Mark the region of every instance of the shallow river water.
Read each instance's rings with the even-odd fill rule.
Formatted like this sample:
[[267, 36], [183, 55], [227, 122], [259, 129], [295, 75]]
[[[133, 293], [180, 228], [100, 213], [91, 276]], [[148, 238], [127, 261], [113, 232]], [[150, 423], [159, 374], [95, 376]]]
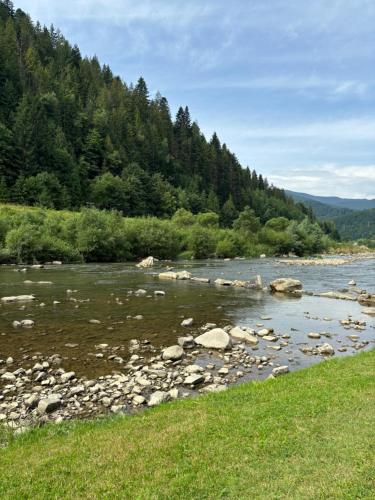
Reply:
[[[359, 341], [369, 341], [364, 350], [375, 346], [375, 318], [362, 313], [363, 308], [356, 302], [344, 301], [305, 295], [301, 298], [274, 295], [264, 292], [183, 281], [160, 281], [157, 275], [169, 265], [178, 270], [186, 269], [197, 277], [236, 279], [248, 280], [259, 273], [266, 284], [279, 277], [300, 278], [307, 292], [320, 292], [345, 288], [349, 280], [355, 279], [359, 288], [375, 291], [375, 260], [363, 260], [340, 266], [286, 266], [275, 259], [225, 261], [219, 260], [162, 263], [150, 270], [139, 270], [132, 264], [102, 264], [47, 266], [42, 270], [27, 268], [26, 272], [18, 272], [21, 268], [6, 266], [0, 266], [0, 296], [34, 294], [37, 300], [24, 304], [0, 304], [0, 360], [12, 356], [17, 364], [33, 364], [31, 358], [39, 353], [46, 356], [58, 353], [62, 356], [64, 369], [74, 370], [78, 375], [92, 377], [107, 374], [120, 368], [111, 359], [95, 357], [95, 345], [102, 343], [121, 347], [121, 356], [125, 359], [130, 356], [128, 349], [130, 339], [148, 340], [156, 347], [175, 345], [179, 336], [190, 334], [197, 335], [204, 323], [214, 323], [222, 327], [230, 324], [260, 329], [262, 324], [267, 328], [274, 328], [277, 335], [290, 334], [289, 344], [278, 351], [274, 350], [275, 345], [260, 339], [256, 354], [272, 356], [278, 364], [287, 364], [293, 369], [319, 361], [320, 357], [304, 355], [299, 348], [304, 345], [315, 345], [329, 342], [335, 349], [336, 355], [346, 355], [356, 352], [355, 343], [348, 335], [359, 335]], [[345, 329], [339, 322], [349, 316], [367, 321], [363, 331]], [[30, 329], [12, 327], [12, 322], [31, 318], [36, 324]], [[190, 328], [181, 327], [182, 318], [194, 317], [194, 325]], [[319, 341], [306, 337], [309, 332], [326, 333]], [[250, 375], [246, 378], [264, 378], [272, 369]], [[51, 285], [31, 283], [26, 285], [25, 281], [52, 281]], [[147, 291], [146, 296], [135, 296], [134, 292], [140, 288]], [[165, 291], [165, 297], [154, 297], [155, 290]], [[203, 353], [198, 363], [207, 361]], [[346, 347], [346, 352], [340, 353], [336, 349]], [[93, 319], [101, 322], [96, 324], [89, 323]], [[135, 319], [139, 314], [144, 318]]]

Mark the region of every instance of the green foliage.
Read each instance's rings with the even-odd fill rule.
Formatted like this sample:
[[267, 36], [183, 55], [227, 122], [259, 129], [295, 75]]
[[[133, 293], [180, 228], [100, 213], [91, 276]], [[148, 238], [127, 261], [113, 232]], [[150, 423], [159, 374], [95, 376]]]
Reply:
[[196, 215], [196, 221], [200, 226], [218, 228], [219, 226], [219, 215], [213, 212], [207, 212], [205, 213], [201, 213]]
[[199, 226], [195, 226], [190, 233], [188, 239], [188, 248], [193, 254], [195, 258], [200, 259], [208, 258], [214, 254], [216, 246], [215, 236], [212, 231], [206, 229]]
[[238, 255], [238, 250], [236, 247], [235, 243], [230, 239], [225, 239], [218, 241], [216, 248], [216, 252], [217, 257], [224, 258], [232, 258]]
[[261, 226], [259, 218], [255, 214], [254, 210], [250, 209], [247, 205], [241, 213], [240, 213], [238, 218], [234, 222], [233, 227], [235, 230], [243, 232], [249, 235], [254, 234], [258, 232]]
[[183, 208], [179, 208], [175, 213], [172, 218], [172, 222], [176, 224], [176, 225], [180, 227], [189, 226], [193, 225], [195, 222], [195, 218], [193, 214], [189, 211]]
[[123, 180], [119, 176], [114, 176], [108, 172], [95, 178], [91, 187], [91, 198], [96, 207], [100, 209], [110, 209], [112, 208], [120, 211], [124, 211], [126, 206], [126, 193]]

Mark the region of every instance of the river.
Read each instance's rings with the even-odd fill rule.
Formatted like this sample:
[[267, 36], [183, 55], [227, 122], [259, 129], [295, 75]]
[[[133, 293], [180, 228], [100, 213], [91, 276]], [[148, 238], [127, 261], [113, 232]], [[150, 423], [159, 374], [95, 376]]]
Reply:
[[[50, 356], [57, 353], [62, 357], [62, 366], [67, 370], [74, 370], [79, 376], [96, 377], [120, 369], [111, 358], [96, 356], [96, 344], [105, 343], [117, 348], [125, 361], [131, 354], [128, 349], [130, 339], [148, 341], [157, 348], [176, 344], [179, 336], [190, 334], [197, 335], [204, 324], [214, 323], [221, 327], [230, 324], [255, 328], [273, 328], [277, 335], [287, 337], [274, 344], [260, 341], [255, 354], [271, 356], [277, 364], [288, 364], [291, 370], [322, 360], [317, 356], [308, 356], [300, 351], [300, 347], [328, 342], [334, 347], [336, 356], [348, 355], [357, 351], [359, 343], [348, 335], [358, 335], [360, 341], [369, 343], [360, 348], [369, 349], [375, 346], [375, 318], [362, 313], [362, 307], [356, 302], [337, 300], [305, 295], [300, 298], [273, 295], [267, 292], [183, 281], [160, 281], [157, 273], [172, 265], [176, 270], [186, 270], [199, 277], [247, 280], [259, 274], [266, 284], [279, 277], [290, 277], [302, 280], [305, 291], [318, 292], [345, 288], [350, 280], [354, 279], [360, 288], [373, 291], [375, 287], [375, 260], [358, 260], [342, 266], [287, 266], [276, 259], [187, 261], [174, 263], [161, 263], [152, 269], [138, 270], [133, 263], [47, 266], [43, 269], [27, 268], [25, 272], [15, 266], [0, 266], [0, 296], [34, 294], [37, 300], [23, 304], [0, 304], [0, 360], [13, 356], [15, 365], [31, 366], [39, 355]], [[364, 330], [346, 329], [339, 321], [349, 316], [367, 322]], [[13, 328], [12, 322], [31, 318], [35, 323], [34, 328]], [[264, 378], [272, 369], [249, 374], [246, 378]], [[181, 327], [182, 319], [191, 317], [195, 320], [191, 328]], [[307, 337], [308, 332], [324, 333], [321, 340], [314, 340]], [[202, 353], [196, 362], [204, 364], [207, 360], [207, 353]], [[145, 296], [136, 296], [134, 292], [139, 289], [147, 290]], [[157, 297], [153, 294], [158, 290], [165, 291], [165, 296]], [[38, 281], [49, 281], [53, 284], [37, 284]], [[278, 351], [274, 350], [277, 345], [282, 348]]]

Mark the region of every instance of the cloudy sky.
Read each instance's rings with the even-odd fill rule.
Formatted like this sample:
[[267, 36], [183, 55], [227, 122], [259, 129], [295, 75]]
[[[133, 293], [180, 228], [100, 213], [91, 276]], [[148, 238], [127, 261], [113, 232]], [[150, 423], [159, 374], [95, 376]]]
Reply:
[[102, 63], [106, 63], [129, 84], [144, 75], [152, 94], [158, 90], [168, 98], [173, 113], [179, 105], [187, 105], [207, 136], [215, 130], [244, 164], [264, 174], [278, 186], [314, 194], [353, 197], [375, 197], [375, 4], [374, 0], [213, 0], [15, 0], [15, 5], [26, 11], [36, 20], [59, 27], [71, 43], [77, 43], [84, 55], [97, 55]]

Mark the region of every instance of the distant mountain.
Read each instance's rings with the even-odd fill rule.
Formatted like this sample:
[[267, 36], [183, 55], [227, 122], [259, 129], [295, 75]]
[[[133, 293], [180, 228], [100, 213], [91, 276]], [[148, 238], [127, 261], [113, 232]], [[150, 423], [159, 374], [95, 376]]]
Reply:
[[[315, 215], [320, 219], [325, 220], [329, 219], [334, 221], [337, 229], [340, 235], [343, 240], [354, 240], [364, 238], [375, 238], [375, 200], [359, 199], [346, 199], [335, 197], [323, 197], [290, 191], [286, 191], [286, 194], [291, 197], [294, 201], [302, 203], [306, 206], [311, 208]], [[357, 207], [367, 207], [363, 209]]]
[[364, 210], [368, 209], [375, 208], [375, 199], [367, 200], [369, 199], [353, 199], [336, 197], [322, 196], [318, 196], [312, 195], [305, 193], [295, 192], [286, 190], [286, 193], [296, 201], [308, 204], [307, 201], [314, 202], [318, 202], [322, 204], [332, 206], [336, 208], [344, 208], [352, 210]]

